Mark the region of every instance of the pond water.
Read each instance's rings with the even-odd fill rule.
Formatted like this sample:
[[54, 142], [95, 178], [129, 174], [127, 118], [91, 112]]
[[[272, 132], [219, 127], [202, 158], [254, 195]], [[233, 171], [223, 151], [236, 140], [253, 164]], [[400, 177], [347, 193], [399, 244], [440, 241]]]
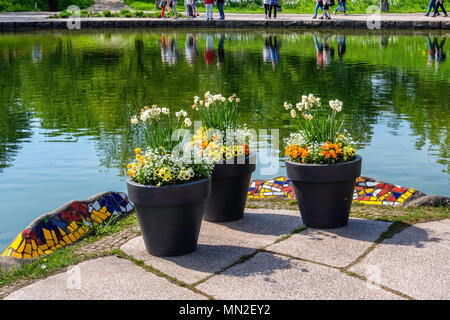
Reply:
[[[324, 101], [337, 98], [344, 102], [343, 116], [348, 129], [358, 141], [358, 153], [363, 156], [362, 174], [430, 193], [437, 193], [449, 196], [450, 61], [446, 61], [450, 46], [441, 34], [384, 33], [367, 34], [350, 31], [311, 31], [305, 32], [205, 30], [121, 30], [0, 34], [0, 250], [4, 247], [35, 218], [58, 207], [71, 200], [83, 199], [105, 190], [126, 191], [124, 167], [133, 156], [134, 143], [130, 130], [129, 118], [143, 106], [155, 104], [172, 108], [190, 110], [193, 96], [209, 91], [229, 95], [236, 92], [241, 99], [241, 119], [252, 129], [279, 129], [283, 139], [293, 124], [283, 107], [284, 100], [295, 104], [303, 94], [313, 93]], [[285, 174], [283, 165], [269, 172], [256, 171], [254, 178], [266, 178]]]

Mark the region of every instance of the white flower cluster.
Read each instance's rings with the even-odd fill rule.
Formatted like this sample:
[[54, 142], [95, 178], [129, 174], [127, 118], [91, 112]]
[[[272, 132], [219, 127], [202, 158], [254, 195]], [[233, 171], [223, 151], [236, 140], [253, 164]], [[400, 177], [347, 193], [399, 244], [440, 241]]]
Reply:
[[135, 176], [138, 177], [140, 183], [161, 185], [170, 184], [176, 184], [186, 182], [192, 180], [196, 177], [199, 178], [209, 175], [213, 169], [214, 165], [214, 161], [205, 153], [203, 157], [193, 157], [192, 154], [200, 154], [201, 150], [197, 150], [194, 145], [181, 154], [177, 152], [165, 153], [164, 148], [154, 149], [147, 149], [140, 161], [136, 165], [136, 169]]
[[[297, 110], [302, 112], [302, 116], [307, 120], [311, 121], [313, 118], [312, 114], [308, 113], [305, 113], [305, 111], [310, 110], [315, 107], [321, 107], [321, 103], [320, 98], [315, 97], [313, 94], [309, 94], [308, 96], [304, 95], [302, 97], [302, 101], [298, 102], [295, 107]], [[290, 113], [292, 118], [296, 118], [297, 114], [297, 111], [293, 108], [291, 103], [285, 102], [284, 103], [284, 107], [286, 110], [290, 110]]]
[[337, 112], [340, 112], [342, 110], [343, 102], [338, 100], [338, 99], [334, 100], [330, 100], [329, 103], [330, 107]]

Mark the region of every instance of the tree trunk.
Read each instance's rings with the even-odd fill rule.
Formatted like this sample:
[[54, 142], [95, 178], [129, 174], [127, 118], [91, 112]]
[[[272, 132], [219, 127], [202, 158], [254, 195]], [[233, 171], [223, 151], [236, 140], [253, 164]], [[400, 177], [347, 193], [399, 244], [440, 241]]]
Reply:
[[389, 12], [389, 1], [387, 0], [380, 0], [380, 6], [381, 12]]

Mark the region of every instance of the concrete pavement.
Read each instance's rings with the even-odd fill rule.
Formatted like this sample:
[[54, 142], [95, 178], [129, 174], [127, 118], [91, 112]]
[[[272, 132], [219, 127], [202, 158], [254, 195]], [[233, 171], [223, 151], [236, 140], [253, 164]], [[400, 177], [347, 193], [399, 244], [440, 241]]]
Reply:
[[[75, 274], [73, 269], [47, 278], [13, 292], [7, 299], [202, 299], [209, 297], [221, 299], [377, 299], [450, 299], [450, 219], [417, 224], [391, 236], [386, 233], [391, 225], [387, 222], [361, 219], [351, 219], [348, 225], [342, 228], [324, 230], [299, 228], [303, 224], [297, 211], [277, 211], [262, 209], [247, 209], [244, 219], [227, 223], [216, 223], [203, 222], [197, 252], [183, 256], [164, 258], [151, 256], [146, 252], [142, 237], [137, 237], [122, 246], [121, 250], [132, 258], [142, 262], [145, 267], [139, 266], [128, 260], [115, 257], [100, 258], [80, 263]], [[73, 289], [74, 278], [79, 287]]]
[[[167, 27], [203, 27], [208, 28], [212, 27], [231, 28], [290, 28], [294, 29], [315, 28], [324, 28], [375, 29], [439, 29], [446, 30], [450, 29], [450, 18], [440, 16], [435, 18], [425, 17], [423, 13], [370, 15], [366, 14], [350, 14], [346, 16], [338, 15], [329, 20], [312, 19], [312, 14], [280, 14], [277, 19], [265, 20], [263, 14], [252, 14], [226, 13], [226, 20], [218, 20], [206, 21], [204, 12], [200, 17], [193, 19], [178, 19], [140, 18], [81, 18], [81, 29], [92, 28], [144, 28]], [[67, 19], [47, 19], [55, 13], [35, 12], [23, 12], [19, 13], [0, 13], [0, 30], [7, 31], [38, 29], [67, 29]], [[214, 17], [218, 18], [216, 12]]]

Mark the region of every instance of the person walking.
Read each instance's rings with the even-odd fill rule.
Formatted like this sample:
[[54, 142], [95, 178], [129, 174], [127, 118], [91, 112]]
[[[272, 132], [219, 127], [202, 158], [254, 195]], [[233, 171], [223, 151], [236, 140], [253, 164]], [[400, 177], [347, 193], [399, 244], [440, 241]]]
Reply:
[[446, 18], [447, 16], [448, 18], [448, 15], [444, 7], [444, 0], [436, 0], [436, 6], [435, 11], [432, 17], [436, 17], [437, 15], [437, 14], [439, 7], [440, 7]]
[[331, 19], [331, 15], [330, 10], [331, 1], [329, 0], [324, 0], [323, 3], [323, 12], [322, 17], [318, 18], [321, 19]]
[[192, 0], [192, 2], [193, 16], [195, 17], [199, 16], [199, 14], [197, 8], [197, 0]]
[[214, 0], [204, 0], [204, 2], [206, 9], [206, 20], [213, 20], [213, 12]]
[[346, 0], [338, 0], [338, 5], [335, 10], [334, 12], [336, 16], [340, 8], [343, 8], [344, 14], [345, 15], [347, 15], [346, 10]]
[[219, 11], [221, 21], [222, 20], [226, 19], [225, 18], [224, 12], [224, 8], [225, 0], [217, 0], [217, 7]]
[[174, 13], [174, 15], [173, 19], [178, 19], [177, 6], [178, 0], [171, 0], [170, 5]]
[[277, 5], [278, 7], [279, 0], [268, 0], [270, 1], [269, 4], [269, 15], [268, 19], [271, 19], [272, 8], [273, 9], [274, 19], [276, 19], [277, 12], [276, 9]]
[[264, 6], [265, 15], [265, 19], [268, 19], [268, 16], [270, 8], [270, 0], [262, 0], [263, 8]]
[[193, 14], [192, 1], [190, 0], [185, 0], [185, 1], [186, 14], [189, 18], [190, 19], [194, 18]]
[[162, 10], [161, 17], [162, 19], [166, 19], [165, 15], [163, 14], [165, 14], [165, 10], [167, 6], [167, 0], [161, 0], [161, 3], [160, 3]]
[[[429, 2], [428, 9], [425, 15], [425, 16], [429, 16], [429, 15], [431, 11], [435, 11], [436, 7], [436, 0], [430, 0]], [[438, 11], [437, 14], [438, 15], [440, 15]]]
[[[320, 8], [323, 14], [324, 12], [324, 5], [323, 0], [317, 0], [316, 3], [314, 15], [312, 19], [316, 19], [317, 17], [318, 9]], [[324, 17], [320, 18], [320, 19], [324, 19], [322, 18]]]

